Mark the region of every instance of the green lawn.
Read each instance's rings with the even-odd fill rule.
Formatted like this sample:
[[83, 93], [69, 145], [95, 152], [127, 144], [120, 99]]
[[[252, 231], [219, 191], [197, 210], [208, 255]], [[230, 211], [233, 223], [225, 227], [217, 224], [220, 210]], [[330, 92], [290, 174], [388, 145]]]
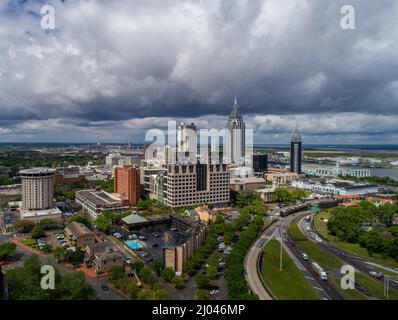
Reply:
[[[355, 281], [361, 285], [375, 297], [383, 300], [385, 299], [384, 294], [384, 287], [382, 283], [361, 273], [357, 272], [355, 275]], [[389, 299], [387, 300], [398, 300], [398, 293], [390, 289], [389, 292]]]
[[307, 239], [299, 229], [296, 223], [290, 223], [288, 230], [289, 235], [292, 239], [296, 241], [296, 244], [300, 250], [304, 252], [308, 255], [310, 259], [319, 263], [323, 267], [327, 269], [331, 269], [340, 268], [341, 262], [333, 256], [328, 253], [320, 248], [319, 246], [312, 242]]
[[25, 240], [21, 240], [20, 242], [34, 249], [38, 249], [38, 246], [36, 240], [32, 239], [23, 239]]
[[304, 241], [307, 239], [299, 229], [297, 223], [292, 222], [289, 226], [288, 230], [288, 234], [291, 239], [295, 241]]
[[333, 275], [329, 275], [329, 281], [331, 281], [337, 289], [342, 296], [343, 296], [345, 300], [367, 300], [366, 297], [356, 290], [346, 289], [348, 290], [343, 290], [341, 287], [340, 283], [341, 279], [340, 278]]
[[370, 256], [365, 248], [363, 248], [358, 244], [354, 244], [340, 241], [334, 236], [328, 233], [327, 221], [330, 217], [330, 213], [329, 210], [325, 210], [316, 214], [314, 221], [314, 226], [317, 232], [335, 246], [347, 251], [370, 260], [381, 265], [393, 268], [398, 269], [398, 262], [391, 258], [382, 258], [379, 254], [375, 254]]
[[285, 250], [283, 250], [283, 269], [281, 272], [279, 268], [280, 258], [280, 243], [276, 240], [271, 240], [266, 246], [264, 250], [263, 263], [261, 269], [263, 279], [273, 294], [280, 300], [319, 300], [320, 298], [315, 290], [296, 266]]

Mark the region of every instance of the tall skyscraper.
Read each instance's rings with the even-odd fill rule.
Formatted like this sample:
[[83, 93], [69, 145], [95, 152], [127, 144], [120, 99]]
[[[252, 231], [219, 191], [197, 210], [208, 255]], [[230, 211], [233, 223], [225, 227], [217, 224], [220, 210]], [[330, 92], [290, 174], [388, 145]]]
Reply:
[[235, 98], [234, 104], [228, 120], [226, 126], [228, 133], [224, 142], [226, 143], [226, 148], [224, 156], [226, 160], [234, 164], [240, 165], [244, 165], [245, 159], [245, 124], [239, 110], [237, 99]]
[[291, 141], [290, 160], [290, 168], [291, 172], [301, 174], [302, 152], [302, 143], [301, 136], [296, 123], [296, 126], [293, 132]]
[[197, 154], [197, 129], [194, 123], [188, 124], [182, 123], [178, 126], [177, 135], [177, 158], [178, 162], [182, 164], [195, 163]]

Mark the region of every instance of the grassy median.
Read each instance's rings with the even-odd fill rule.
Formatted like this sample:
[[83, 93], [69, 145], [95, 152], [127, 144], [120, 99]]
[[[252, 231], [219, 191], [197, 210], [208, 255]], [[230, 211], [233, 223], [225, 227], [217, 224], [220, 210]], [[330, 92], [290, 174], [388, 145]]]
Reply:
[[329, 269], [339, 268], [341, 266], [341, 262], [333, 256], [327, 252], [323, 250], [316, 244], [307, 239], [304, 235], [299, 229], [296, 223], [291, 223], [288, 229], [289, 236], [295, 241], [298, 248], [303, 252], [307, 254], [312, 261], [316, 261], [323, 267]]
[[267, 286], [276, 298], [282, 300], [319, 300], [320, 297], [315, 290], [296, 266], [286, 251], [284, 249], [282, 254], [283, 264], [283, 268], [280, 272], [280, 242], [276, 240], [271, 240], [266, 246], [264, 250], [263, 262], [261, 268], [262, 276]]
[[392, 268], [398, 269], [398, 262], [391, 258], [382, 258], [380, 254], [373, 254], [371, 257], [368, 253], [367, 250], [356, 243], [351, 243], [339, 241], [335, 236], [329, 234], [327, 226], [327, 222], [330, 218], [330, 210], [325, 210], [315, 215], [314, 223], [314, 227], [317, 232], [331, 243], [337, 247], [357, 255], [363, 257], [376, 263], [382, 265]]

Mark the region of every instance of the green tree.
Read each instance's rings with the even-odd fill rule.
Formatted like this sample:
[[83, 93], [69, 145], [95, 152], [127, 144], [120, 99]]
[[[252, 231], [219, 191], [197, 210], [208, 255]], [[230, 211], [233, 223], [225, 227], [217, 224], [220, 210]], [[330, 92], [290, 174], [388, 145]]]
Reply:
[[157, 300], [167, 300], [168, 298], [168, 294], [165, 288], [164, 288], [159, 285], [154, 285], [153, 289], [154, 293], [154, 299]]
[[92, 287], [86, 283], [85, 277], [83, 273], [78, 271], [73, 272], [69, 272], [64, 275], [60, 285], [61, 299], [66, 300], [88, 300], [93, 299], [94, 296]]
[[196, 296], [197, 300], [208, 300], [209, 298], [207, 293], [206, 290], [200, 289], [199, 288], [196, 292]]
[[16, 245], [15, 244], [10, 242], [8, 242], [0, 244], [0, 261], [4, 261], [6, 260], [15, 253], [16, 249]]
[[175, 271], [172, 268], [168, 267], [164, 269], [163, 269], [161, 273], [162, 278], [168, 282], [172, 282], [171, 281], [175, 275]]
[[34, 239], [38, 239], [46, 236], [45, 235], [44, 229], [40, 224], [39, 226], [38, 224], [34, 226], [31, 232], [31, 238]]
[[161, 273], [163, 269], [163, 265], [161, 261], [160, 260], [156, 260], [154, 261], [152, 266], [157, 275], [161, 275]]
[[52, 252], [55, 258], [61, 262], [65, 259], [66, 254], [67, 250], [62, 247], [57, 247], [53, 249]]
[[151, 294], [150, 292], [144, 289], [144, 290], [139, 291], [137, 295], [137, 300], [150, 300], [152, 295]]
[[207, 287], [209, 284], [209, 278], [206, 274], [200, 273], [195, 276], [195, 282], [198, 288], [201, 289], [207, 288]]
[[114, 266], [110, 269], [109, 270], [109, 280], [115, 280], [123, 278], [125, 274], [125, 271], [123, 267], [121, 266]]
[[34, 227], [35, 225], [35, 223], [31, 221], [27, 220], [19, 220], [14, 226], [14, 230], [17, 230], [18, 232], [25, 233], [30, 233]]
[[90, 219], [84, 216], [78, 215], [74, 215], [76, 216], [73, 216], [68, 219], [68, 223], [75, 222], [77, 222], [81, 223], [85, 225], [89, 228], [91, 228], [91, 224]]
[[182, 277], [180, 276], [175, 276], [171, 279], [171, 283], [177, 288], [181, 287], [183, 285], [184, 281]]

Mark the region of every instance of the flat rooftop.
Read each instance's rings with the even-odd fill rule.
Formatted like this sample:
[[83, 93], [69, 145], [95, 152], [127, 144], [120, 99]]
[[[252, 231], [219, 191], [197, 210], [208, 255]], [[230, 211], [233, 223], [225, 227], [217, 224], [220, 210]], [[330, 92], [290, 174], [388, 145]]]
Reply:
[[33, 168], [22, 170], [19, 171], [19, 174], [24, 175], [28, 175], [45, 174], [52, 174], [56, 172], [56, 170], [54, 169], [38, 167], [39, 168]]
[[117, 204], [121, 204], [121, 199], [108, 193], [104, 191], [98, 190], [81, 190], [83, 191], [78, 191], [76, 194], [81, 197], [94, 204], [99, 206], [103, 206]]

